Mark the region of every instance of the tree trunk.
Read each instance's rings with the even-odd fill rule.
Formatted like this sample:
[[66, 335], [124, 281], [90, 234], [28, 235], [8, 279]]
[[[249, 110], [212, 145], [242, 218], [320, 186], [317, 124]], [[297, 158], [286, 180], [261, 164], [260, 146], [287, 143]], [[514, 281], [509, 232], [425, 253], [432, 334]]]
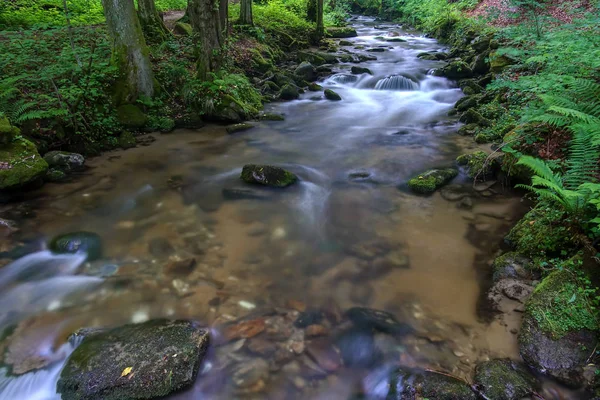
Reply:
[[323, 20], [324, 8], [324, 0], [317, 0], [317, 19], [316, 23], [317, 25], [316, 27], [317, 39], [320, 40], [324, 37], [324, 24]]
[[141, 95], [152, 97], [154, 93], [154, 79], [149, 57], [149, 53], [135, 9], [133, 0], [102, 0], [108, 31], [113, 44], [113, 50], [112, 61], [118, 65], [122, 76], [118, 91], [117, 103], [133, 102]]
[[154, 0], [138, 0], [138, 14], [142, 29], [147, 38], [151, 40], [162, 41], [168, 36], [169, 32], [164, 23], [156, 8]]
[[216, 70], [219, 65], [219, 54], [223, 42], [223, 38], [219, 18], [219, 13], [217, 7], [215, 7], [213, 0], [189, 0], [189, 5], [188, 10], [191, 24], [194, 31], [198, 34], [199, 40], [199, 55], [197, 67], [198, 76], [202, 79], [206, 79], [209, 72]]
[[242, 25], [253, 25], [252, 10], [252, 0], [241, 0], [240, 5], [240, 15], [238, 23]]
[[220, 0], [219, 7], [220, 26], [224, 35], [225, 36], [229, 35], [228, 34], [229, 27], [228, 20], [229, 9], [228, 8], [229, 0]]

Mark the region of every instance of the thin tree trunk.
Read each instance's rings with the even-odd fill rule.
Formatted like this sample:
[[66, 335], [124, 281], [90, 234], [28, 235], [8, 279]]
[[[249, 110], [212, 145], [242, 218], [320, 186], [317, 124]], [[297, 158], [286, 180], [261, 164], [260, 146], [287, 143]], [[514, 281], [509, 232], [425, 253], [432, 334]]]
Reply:
[[240, 5], [240, 15], [238, 23], [242, 25], [253, 25], [252, 8], [252, 0], [241, 0]]
[[68, 28], [69, 37], [70, 39], [70, 45], [79, 68], [82, 68], [82, 64], [80, 59], [75, 49], [74, 39], [74, 35], [73, 30], [70, 19], [66, 0], [63, 0], [63, 6], [66, 20]]
[[138, 14], [142, 29], [147, 38], [151, 40], [162, 41], [170, 34], [156, 8], [154, 0], [138, 0]]
[[316, 31], [318, 40], [321, 40], [324, 36], [324, 24], [323, 20], [324, 6], [324, 0], [317, 0], [317, 19], [316, 24], [317, 22]]
[[229, 4], [229, 0], [220, 0], [219, 7], [220, 26], [224, 34], [224, 36], [228, 36], [229, 27], [228, 18], [229, 10], [228, 6]]
[[118, 87], [118, 103], [134, 102], [141, 94], [152, 98], [154, 92], [154, 79], [149, 57], [149, 53], [135, 9], [133, 0], [102, 0], [108, 31], [113, 43], [113, 52], [112, 61], [118, 65], [123, 78]]
[[215, 71], [219, 66], [219, 54], [223, 41], [222, 31], [220, 25], [218, 9], [214, 5], [213, 0], [189, 0], [188, 12], [193, 30], [198, 34], [199, 40], [199, 57], [197, 67], [198, 76], [202, 79], [207, 79], [208, 72]]

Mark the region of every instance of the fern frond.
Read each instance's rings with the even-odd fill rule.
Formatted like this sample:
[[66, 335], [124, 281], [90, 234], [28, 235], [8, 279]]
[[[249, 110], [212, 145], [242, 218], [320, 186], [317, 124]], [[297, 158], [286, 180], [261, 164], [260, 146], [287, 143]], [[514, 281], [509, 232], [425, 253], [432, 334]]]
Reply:
[[558, 106], [552, 106], [548, 108], [548, 111], [553, 112], [566, 117], [590, 124], [594, 122], [594, 117], [581, 111], [575, 109], [562, 107]]
[[545, 161], [540, 159], [525, 155], [520, 157], [516, 165], [522, 165], [530, 169], [539, 177], [549, 181], [553, 181], [557, 185], [562, 187], [562, 181], [559, 177], [561, 176], [554, 173]]

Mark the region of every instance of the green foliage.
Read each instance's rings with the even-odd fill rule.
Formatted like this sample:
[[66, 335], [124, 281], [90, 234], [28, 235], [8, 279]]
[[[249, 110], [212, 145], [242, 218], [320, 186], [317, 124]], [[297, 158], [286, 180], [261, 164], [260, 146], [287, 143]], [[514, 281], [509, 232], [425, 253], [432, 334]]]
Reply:
[[[0, 30], [19, 29], [45, 29], [65, 26], [67, 22], [62, 0], [9, 0], [0, 2]], [[67, 7], [71, 24], [75, 26], [79, 26], [99, 24], [105, 22], [101, 0], [67, 0]], [[187, 5], [187, 0], [156, 0], [157, 9], [161, 11], [176, 9], [185, 9]]]

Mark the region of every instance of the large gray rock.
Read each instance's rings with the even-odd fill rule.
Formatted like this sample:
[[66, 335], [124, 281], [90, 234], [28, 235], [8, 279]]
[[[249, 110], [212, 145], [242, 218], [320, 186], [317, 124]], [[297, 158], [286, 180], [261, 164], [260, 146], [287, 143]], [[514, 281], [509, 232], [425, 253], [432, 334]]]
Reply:
[[190, 321], [153, 320], [142, 324], [132, 324], [104, 331], [86, 331], [82, 342], [68, 359], [57, 383], [57, 391], [64, 400], [101, 400], [152, 399], [161, 397], [190, 386], [194, 383], [209, 343], [208, 331], [200, 328]]
[[81, 154], [62, 151], [52, 151], [44, 154], [44, 160], [48, 163], [49, 167], [53, 169], [57, 169], [66, 173], [73, 171], [81, 171], [84, 167], [85, 159]]
[[317, 72], [314, 66], [310, 63], [306, 61], [304, 61], [294, 70], [294, 74], [309, 82], [314, 82], [317, 78]]

